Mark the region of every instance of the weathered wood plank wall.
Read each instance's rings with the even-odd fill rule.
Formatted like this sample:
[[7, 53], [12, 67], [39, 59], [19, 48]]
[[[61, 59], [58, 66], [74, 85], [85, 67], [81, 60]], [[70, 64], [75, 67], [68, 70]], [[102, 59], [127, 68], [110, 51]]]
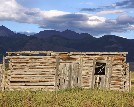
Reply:
[[112, 59], [112, 67], [111, 80], [110, 89], [115, 90], [120, 90], [118, 89], [123, 90], [128, 90], [129, 85], [128, 87], [127, 83], [130, 82], [126, 79], [129, 77], [129, 71], [127, 69], [128, 67], [126, 65], [126, 57], [125, 57], [122, 55], [115, 55], [117, 56], [113, 56]]
[[[66, 52], [62, 52], [42, 51], [24, 51], [20, 52], [8, 52], [8, 56], [5, 57], [5, 62], [8, 61], [9, 65], [8, 69], [5, 71], [7, 75], [5, 75], [4, 83], [4, 88], [7, 89], [11, 90], [18, 89], [36, 89], [53, 90], [57, 90], [61, 89], [77, 87], [88, 88], [102, 88], [114, 90], [129, 91], [130, 89], [130, 77], [129, 68], [128, 70], [129, 65], [127, 64], [126, 63], [126, 54], [128, 53], [120, 52], [69, 52], [71, 53]], [[95, 74], [96, 72], [97, 67], [96, 63], [104, 64], [104, 74]]]
[[59, 74], [58, 79], [58, 85], [59, 89], [71, 88], [80, 86], [80, 78], [79, 80], [80, 74], [80, 57], [76, 56], [71, 56], [65, 53], [59, 53], [59, 59], [60, 57], [59, 64], [58, 76]]
[[2, 83], [3, 73], [2, 64], [0, 64], [0, 90], [2, 90]]
[[[102, 80], [103, 86], [101, 83], [101, 87], [104, 88], [114, 90], [129, 91], [130, 89], [130, 80], [129, 66], [130, 65], [126, 64], [126, 54], [124, 53], [113, 53], [107, 54], [109, 53], [98, 53], [92, 54], [94, 53], [90, 53], [86, 54], [85, 53], [81, 54], [81, 61], [82, 59], [81, 68], [82, 73], [81, 78], [81, 87], [86, 88], [95, 88], [95, 79], [98, 75], [96, 76], [94, 75], [95, 71], [95, 63], [98, 62], [102, 62], [106, 63], [106, 69], [105, 67], [106, 72], [105, 76], [100, 76]], [[77, 56], [75, 52], [74, 55], [75, 56]]]
[[8, 74], [7, 76], [8, 82], [5, 87], [8, 88], [10, 89], [8, 90], [15, 89], [37, 89], [54, 90], [55, 88], [55, 82], [56, 64], [56, 58], [51, 56], [8, 56], [5, 58], [10, 59], [9, 66], [9, 70], [7, 70]]

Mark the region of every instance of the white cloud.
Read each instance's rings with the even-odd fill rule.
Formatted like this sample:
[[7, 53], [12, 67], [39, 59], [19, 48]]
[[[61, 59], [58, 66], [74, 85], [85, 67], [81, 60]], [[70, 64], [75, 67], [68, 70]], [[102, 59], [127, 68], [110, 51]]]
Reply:
[[[0, 0], [1, 4], [0, 5], [0, 20], [8, 20], [15, 21], [23, 23], [29, 23], [36, 24], [41, 27], [45, 29], [51, 29], [60, 30], [60, 31], [68, 29], [77, 31], [78, 32], [85, 32], [93, 34], [91, 35], [96, 35], [109, 34], [113, 32], [117, 32], [115, 33], [122, 32], [126, 32], [130, 30], [134, 30], [134, 17], [131, 17], [127, 15], [122, 15], [123, 11], [122, 10], [106, 11], [102, 11], [95, 14], [90, 14], [81, 12], [75, 13], [61, 11], [55, 10], [48, 10], [50, 11], [41, 10], [37, 8], [28, 8], [24, 7], [19, 4], [14, 0]], [[99, 15], [105, 15], [108, 14], [119, 14], [120, 16], [116, 19], [108, 19], [104, 17], [100, 17]]]
[[105, 22], [106, 18], [102, 17], [95, 16], [91, 16], [90, 18], [89, 16], [89, 20], [87, 22], [89, 26], [96, 26]]
[[45, 18], [49, 18], [56, 17], [68, 14], [71, 14], [69, 12], [65, 12], [56, 10], [51, 10], [49, 11], [41, 11], [41, 15]]
[[134, 24], [134, 17], [132, 17], [126, 14], [122, 14], [124, 15], [119, 16], [117, 19], [118, 24], [123, 25], [130, 25]]
[[[19, 8], [18, 9], [19, 5], [16, 5], [16, 4], [15, 0], [5, 0], [7, 1], [1, 0], [0, 3], [1, 1], [0, 8], [0, 19], [10, 19], [14, 16], [15, 10], [18, 10]], [[12, 13], [13, 13], [13, 14], [12, 15]]]
[[30, 11], [28, 9], [23, 7], [20, 5], [14, 0], [0, 0], [1, 4], [0, 5], [0, 20], [12, 20], [21, 22], [25, 22], [26, 21], [27, 23], [29, 19], [28, 19], [26, 14], [25, 13], [26, 11]]
[[134, 25], [131, 25], [127, 28], [129, 28], [129, 30], [134, 30]]

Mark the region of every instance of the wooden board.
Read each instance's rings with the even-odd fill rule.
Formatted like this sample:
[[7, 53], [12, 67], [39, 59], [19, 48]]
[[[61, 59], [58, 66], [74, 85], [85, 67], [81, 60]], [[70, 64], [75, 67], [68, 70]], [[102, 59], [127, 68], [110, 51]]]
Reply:
[[[7, 52], [8, 56], [5, 57], [5, 61], [9, 62], [8, 69], [3, 69], [6, 70], [5, 80], [4, 87], [11, 90], [14, 89], [41, 89], [39, 88], [54, 90], [77, 87], [76, 86], [84, 88], [94, 88], [95, 80], [96, 76], [94, 75], [95, 67], [96, 62], [99, 61], [106, 63], [106, 69], [105, 67], [106, 72], [105, 75], [99, 77], [103, 77], [101, 82], [100, 87], [105, 87], [106, 89], [110, 89], [114, 90], [115, 89], [127, 91], [128, 89], [130, 90], [131, 89], [126, 87], [130, 87], [130, 79], [128, 65], [126, 68], [126, 56], [127, 52], [62, 52], [42, 51], [22, 51], [18, 52]], [[5, 62], [3, 62], [3, 65], [5, 65]]]

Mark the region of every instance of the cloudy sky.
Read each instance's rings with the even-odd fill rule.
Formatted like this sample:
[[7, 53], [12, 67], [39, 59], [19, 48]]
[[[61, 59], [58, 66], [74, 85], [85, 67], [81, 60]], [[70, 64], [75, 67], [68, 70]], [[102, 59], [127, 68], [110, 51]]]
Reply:
[[108, 34], [116, 35], [126, 37], [130, 39], [134, 39], [134, 0], [0, 0], [0, 25], [3, 25], [14, 31], [19, 32], [37, 32], [41, 31], [45, 29], [49, 30], [50, 29], [54, 29], [60, 31], [62, 31], [68, 29], [81, 33], [82, 32], [90, 33], [92, 35], [98, 37], [103, 35]]

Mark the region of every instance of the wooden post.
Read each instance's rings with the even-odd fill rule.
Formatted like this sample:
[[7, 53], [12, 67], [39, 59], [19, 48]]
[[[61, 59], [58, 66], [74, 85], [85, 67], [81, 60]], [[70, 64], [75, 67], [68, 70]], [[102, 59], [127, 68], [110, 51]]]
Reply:
[[[107, 74], [108, 78], [107, 85], [107, 89], [110, 89], [111, 80], [112, 70], [112, 61], [110, 61], [112, 60], [108, 61], [108, 76]], [[112, 59], [111, 57], [110, 59]]]
[[128, 76], [127, 77], [127, 83], [128, 81], [127, 85], [128, 83], [127, 87], [129, 88], [126, 90], [130, 92], [131, 88], [131, 77], [130, 73], [131, 73], [129, 70], [129, 63], [127, 63], [127, 71], [126, 71]]
[[107, 89], [111, 89], [111, 81], [112, 71], [113, 73], [112, 68], [112, 66], [113, 62], [111, 57], [111, 59], [109, 67], [109, 71], [110, 69], [109, 74], [109, 79], [108, 83], [109, 81], [109, 87], [108, 85], [109, 88]]
[[91, 81], [92, 85], [91, 83], [91, 88], [94, 88], [95, 78], [94, 79], [95, 67], [96, 61], [97, 60], [93, 59], [93, 65], [92, 78], [92, 83]]
[[80, 64], [79, 77], [79, 86], [82, 87], [82, 74], [83, 64], [83, 60], [81, 54], [80, 57]]
[[2, 91], [4, 91], [5, 85], [5, 57], [3, 55], [3, 59], [2, 72], [2, 80], [1, 87]]
[[59, 77], [58, 76], [59, 70], [60, 60], [58, 56], [56, 58], [56, 67], [55, 80], [55, 91], [59, 90], [58, 89], [58, 87], [56, 86], [58, 86], [57, 82]]
[[72, 86], [72, 67], [70, 63], [69, 68], [69, 88], [73, 87]]

